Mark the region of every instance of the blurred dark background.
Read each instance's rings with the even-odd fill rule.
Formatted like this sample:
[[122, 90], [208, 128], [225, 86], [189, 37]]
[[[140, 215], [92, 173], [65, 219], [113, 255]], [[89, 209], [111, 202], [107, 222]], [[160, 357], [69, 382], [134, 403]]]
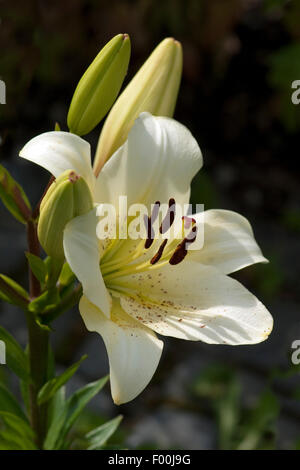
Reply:
[[[117, 439], [123, 446], [146, 448], [300, 448], [300, 395], [299, 372], [290, 359], [292, 342], [300, 338], [300, 236], [300, 201], [298, 159], [300, 120], [300, 107], [291, 103], [292, 82], [300, 79], [300, 2], [280, 0], [127, 0], [1, 1], [0, 6], [0, 77], [7, 85], [7, 105], [0, 105], [0, 160], [22, 184], [34, 204], [49, 178], [45, 171], [18, 159], [18, 152], [29, 138], [52, 129], [57, 120], [65, 130], [67, 110], [75, 87], [83, 72], [104, 44], [116, 34], [127, 32], [132, 40], [132, 56], [126, 82], [131, 78], [156, 45], [166, 36], [172, 36], [182, 42], [184, 57], [184, 71], [175, 117], [192, 130], [204, 154], [204, 167], [194, 181], [192, 202], [204, 202], [206, 208], [224, 208], [238, 211], [250, 219], [261, 248], [271, 264], [251, 267], [234, 275], [266, 304], [275, 318], [274, 332], [265, 344], [248, 347], [211, 346], [168, 338], [160, 366], [151, 384], [140, 397], [128, 405], [117, 408], [112, 404], [108, 390], [94, 401], [94, 407], [78, 425], [78, 432], [93, 420], [100, 420], [121, 413], [126, 417]], [[86, 351], [89, 355], [73, 385], [85, 383], [107, 373], [107, 362], [102, 340], [94, 334], [87, 335], [76, 308], [56, 322], [55, 349], [60, 366], [64, 368]], [[27, 268], [23, 254], [26, 244], [22, 227], [0, 206], [0, 254], [1, 270], [25, 285]], [[26, 335], [22, 314], [14, 308], [0, 304], [0, 322], [25, 345]], [[100, 128], [86, 136], [95, 148]]]

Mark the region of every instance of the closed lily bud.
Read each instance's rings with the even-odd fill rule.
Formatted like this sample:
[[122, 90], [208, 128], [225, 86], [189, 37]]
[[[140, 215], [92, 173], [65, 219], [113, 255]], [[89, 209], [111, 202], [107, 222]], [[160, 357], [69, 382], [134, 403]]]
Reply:
[[130, 57], [130, 40], [128, 34], [119, 34], [106, 44], [88, 68], [80, 80], [74, 93], [71, 104], [69, 109], [67, 121], [70, 132], [81, 136], [88, 133], [101, 121], [113, 104], [119, 92], [126, 74]]
[[67, 170], [58, 177], [51, 185], [42, 201], [40, 208], [40, 216], [38, 226], [38, 237], [41, 244], [47, 254], [53, 258], [62, 260], [64, 258], [63, 243], [63, 234], [66, 224], [75, 217], [82, 215], [92, 210], [93, 206], [92, 196], [88, 186], [84, 179], [77, 174], [72, 170]]
[[128, 134], [135, 120], [141, 112], [147, 111], [154, 115], [172, 117], [174, 113], [182, 72], [182, 51], [181, 44], [172, 38], [166, 38], [159, 44], [128, 85], [119, 97], [112, 108], [105, 122], [99, 140], [94, 165], [94, 171], [97, 176], [106, 160], [126, 141]]

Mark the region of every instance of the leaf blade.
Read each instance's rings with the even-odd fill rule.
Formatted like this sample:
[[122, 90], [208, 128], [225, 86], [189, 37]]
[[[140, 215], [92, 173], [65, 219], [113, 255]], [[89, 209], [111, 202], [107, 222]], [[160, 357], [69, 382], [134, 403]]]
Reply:
[[72, 365], [65, 371], [60, 375], [49, 380], [40, 390], [38, 396], [38, 404], [40, 405], [44, 403], [53, 397], [56, 392], [74, 375], [80, 366], [83, 361], [87, 358], [87, 355], [83, 355], [80, 360]]
[[28, 359], [25, 353], [21, 347], [11, 334], [7, 332], [4, 328], [0, 326], [0, 339], [5, 342], [6, 348], [6, 361], [9, 368], [20, 378], [25, 381], [29, 381], [29, 366]]
[[123, 418], [122, 414], [118, 416], [89, 432], [86, 436], [90, 444], [87, 450], [99, 450], [106, 444], [108, 440], [115, 432], [119, 426]]
[[22, 223], [26, 224], [31, 217], [31, 206], [27, 197], [23, 189], [14, 179], [10, 174], [9, 171], [0, 164], [0, 198], [5, 206], [16, 219]]
[[24, 413], [16, 399], [12, 394], [4, 385], [0, 383], [0, 411], [4, 411], [9, 412], [16, 415], [25, 421], [27, 421], [27, 418]]

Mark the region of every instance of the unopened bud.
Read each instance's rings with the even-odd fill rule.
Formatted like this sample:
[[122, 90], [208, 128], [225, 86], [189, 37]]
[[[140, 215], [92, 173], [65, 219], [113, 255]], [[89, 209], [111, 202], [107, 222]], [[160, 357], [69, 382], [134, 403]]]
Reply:
[[147, 111], [154, 115], [172, 117], [174, 113], [182, 72], [182, 51], [181, 44], [172, 38], [165, 38], [156, 48], [122, 93], [117, 100], [111, 110], [106, 120], [101, 133], [95, 158], [94, 167], [95, 174], [97, 175], [105, 162], [126, 140], [129, 132], [135, 120], [141, 112]]
[[81, 136], [90, 132], [102, 119], [113, 104], [119, 92], [126, 74], [130, 57], [130, 40], [128, 34], [119, 34], [106, 44], [88, 68], [80, 80], [74, 93], [71, 104], [69, 109], [67, 121], [70, 132]]
[[67, 170], [56, 179], [51, 185], [42, 201], [40, 208], [40, 216], [38, 226], [38, 237], [41, 244], [47, 254], [56, 259], [64, 259], [63, 242], [63, 232], [66, 225], [73, 218], [88, 212], [93, 209], [93, 200], [88, 186], [84, 179], [78, 175], [72, 170]]

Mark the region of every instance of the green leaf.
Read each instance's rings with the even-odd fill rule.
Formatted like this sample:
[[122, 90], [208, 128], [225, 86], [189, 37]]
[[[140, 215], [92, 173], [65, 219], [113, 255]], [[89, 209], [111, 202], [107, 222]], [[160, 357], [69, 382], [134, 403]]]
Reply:
[[51, 424], [47, 434], [44, 446], [45, 449], [59, 449], [64, 447], [65, 439], [71, 428], [85, 407], [89, 402], [104, 386], [108, 382], [109, 375], [99, 380], [91, 383], [76, 391], [65, 403], [59, 414], [56, 415]]
[[6, 207], [16, 219], [25, 224], [31, 217], [31, 207], [28, 199], [24, 191], [20, 185], [14, 180], [8, 171], [0, 163], [0, 197], [3, 203]]
[[51, 310], [51, 309], [46, 313], [43, 314], [42, 318], [44, 323], [47, 324], [51, 323], [52, 321], [66, 311], [77, 305], [82, 295], [82, 287], [79, 283], [74, 289], [72, 285], [64, 288], [62, 290], [60, 293], [60, 297], [61, 299], [60, 303]]
[[29, 300], [29, 296], [25, 289], [23, 288], [16, 282], [14, 280], [3, 274], [0, 274], [0, 298], [6, 302], [16, 305], [20, 306], [22, 308], [26, 308]]
[[96, 428], [87, 434], [86, 437], [89, 442], [89, 446], [87, 450], [100, 450], [107, 442], [110, 437], [114, 434], [121, 422], [124, 416], [120, 415]]
[[14, 430], [10, 429], [5, 429], [4, 431], [0, 431], [0, 450], [36, 450], [37, 448], [33, 441], [27, 438], [22, 435], [17, 434]]
[[75, 276], [70, 267], [68, 263], [64, 263], [62, 270], [59, 277], [59, 284], [63, 286], [68, 286], [75, 278]]
[[0, 383], [0, 411], [4, 411], [9, 412], [18, 416], [22, 419], [26, 421], [27, 419], [24, 413], [19, 404], [15, 398], [11, 393], [4, 385]]
[[48, 290], [35, 299], [31, 302], [30, 303], [28, 307], [29, 311], [34, 312], [32, 313], [38, 314], [46, 312], [53, 309], [60, 301], [60, 297], [57, 288], [52, 288], [54, 289]]
[[28, 446], [34, 449], [36, 448], [34, 441], [35, 436], [33, 431], [27, 422], [18, 416], [12, 413], [0, 410], [0, 418], [4, 423], [7, 428], [13, 432], [15, 436], [20, 436], [27, 447]]
[[9, 368], [20, 378], [25, 381], [29, 381], [29, 366], [28, 359], [25, 353], [21, 347], [17, 342], [4, 328], [0, 326], [0, 340], [4, 341], [6, 348], [6, 361]]
[[52, 398], [59, 388], [63, 386], [75, 373], [79, 367], [82, 362], [88, 357], [85, 354], [80, 360], [71, 366], [63, 373], [61, 375], [50, 380], [43, 386], [39, 392], [38, 397], [38, 404], [40, 405]]
[[28, 252], [25, 252], [26, 256], [28, 260], [30, 267], [30, 268], [34, 275], [40, 282], [44, 284], [46, 279], [47, 271], [47, 267], [43, 260], [37, 256]]
[[57, 416], [62, 414], [62, 410], [65, 408], [66, 398], [66, 387], [62, 386], [56, 393], [51, 400], [49, 405], [49, 409], [48, 413], [49, 417], [49, 421], [50, 425], [57, 419]]
[[0, 450], [25, 450], [17, 443], [12, 441], [9, 436], [6, 438], [5, 434], [1, 432], [0, 435]]
[[63, 435], [67, 434], [85, 407], [94, 396], [97, 395], [107, 382], [110, 377], [108, 375], [103, 378], [97, 381], [91, 383], [85, 386], [77, 391], [69, 398], [67, 402], [68, 414], [66, 422], [63, 431]]
[[54, 396], [50, 402], [49, 411], [49, 421], [50, 425], [48, 429], [47, 435], [44, 442], [44, 450], [50, 450], [55, 449], [55, 444], [59, 437], [59, 435], [67, 415], [67, 412], [65, 396], [65, 388], [63, 385]]

